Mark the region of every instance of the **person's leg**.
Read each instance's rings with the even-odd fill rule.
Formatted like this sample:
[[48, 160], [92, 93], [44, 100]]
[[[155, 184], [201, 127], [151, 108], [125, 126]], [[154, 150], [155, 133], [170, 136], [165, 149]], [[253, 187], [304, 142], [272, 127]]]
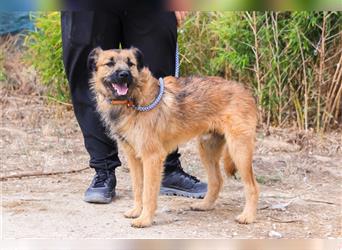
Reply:
[[[148, 66], [154, 76], [158, 78], [175, 74], [175, 56], [177, 40], [177, 21], [174, 12], [166, 12], [156, 11], [152, 12], [128, 11], [123, 14], [122, 20], [123, 30], [123, 47], [128, 48], [132, 46], [136, 47], [141, 50], [144, 56], [144, 64]], [[168, 155], [165, 161], [164, 177], [162, 183], [161, 193], [169, 195], [179, 195], [197, 198], [203, 198], [207, 190], [206, 184], [201, 182], [196, 178], [184, 172], [179, 159], [180, 155], [176, 149], [175, 151]]]
[[101, 121], [95, 107], [94, 99], [89, 88], [89, 81], [90, 73], [87, 66], [87, 59], [90, 52], [95, 46], [101, 46], [104, 48], [113, 48], [119, 46], [120, 29], [116, 19], [108, 17], [113, 16], [106, 13], [84, 12], [63, 12], [61, 18], [63, 50], [63, 60], [66, 74], [69, 83], [74, 111], [84, 137], [85, 146], [90, 156], [89, 166], [95, 169], [97, 173], [91, 185], [85, 195], [85, 201], [91, 202], [106, 203], [110, 202], [115, 193], [116, 180], [113, 169], [121, 165], [118, 154], [116, 142], [110, 139], [106, 134], [106, 130]]

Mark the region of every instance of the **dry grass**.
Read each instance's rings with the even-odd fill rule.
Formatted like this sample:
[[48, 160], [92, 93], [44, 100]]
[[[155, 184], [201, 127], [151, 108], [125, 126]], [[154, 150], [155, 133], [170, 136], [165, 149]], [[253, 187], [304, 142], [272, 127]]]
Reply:
[[342, 123], [342, 84], [342, 34], [340, 22], [342, 17], [339, 13], [326, 11], [318, 12], [303, 11], [297, 12], [254, 12], [198, 12], [193, 14], [181, 29], [179, 37], [182, 67], [182, 72], [186, 74], [217, 75], [243, 82], [253, 89], [258, 101], [258, 108], [260, 112], [260, 121], [266, 126], [289, 127], [295, 124], [298, 129], [308, 131], [312, 128], [317, 132], [329, 131], [340, 128]]
[[19, 35], [14, 36], [0, 36], [0, 70], [2, 77], [0, 77], [0, 88], [8, 90], [17, 90], [22, 94], [37, 94], [41, 95], [41, 94], [45, 93], [45, 88], [39, 83], [37, 79], [37, 75], [33, 67], [24, 63], [23, 62], [22, 53], [23, 55], [22, 40], [23, 38]]

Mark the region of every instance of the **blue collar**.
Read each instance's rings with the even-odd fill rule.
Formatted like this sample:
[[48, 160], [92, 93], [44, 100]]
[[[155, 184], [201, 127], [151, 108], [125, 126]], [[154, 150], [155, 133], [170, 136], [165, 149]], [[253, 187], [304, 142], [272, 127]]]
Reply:
[[153, 102], [146, 106], [137, 106], [133, 105], [132, 108], [138, 111], [145, 112], [149, 111], [155, 108], [160, 102], [164, 93], [164, 82], [163, 78], [159, 78], [159, 91], [158, 95]]

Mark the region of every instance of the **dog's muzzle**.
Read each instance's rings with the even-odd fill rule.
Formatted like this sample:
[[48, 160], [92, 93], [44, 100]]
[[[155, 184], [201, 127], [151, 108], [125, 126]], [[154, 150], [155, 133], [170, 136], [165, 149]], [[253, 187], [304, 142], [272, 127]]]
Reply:
[[110, 76], [104, 81], [111, 86], [113, 90], [115, 90], [118, 96], [123, 96], [127, 94], [129, 87], [129, 86], [132, 82], [132, 76], [130, 71], [124, 70], [119, 70], [121, 71], [117, 71]]

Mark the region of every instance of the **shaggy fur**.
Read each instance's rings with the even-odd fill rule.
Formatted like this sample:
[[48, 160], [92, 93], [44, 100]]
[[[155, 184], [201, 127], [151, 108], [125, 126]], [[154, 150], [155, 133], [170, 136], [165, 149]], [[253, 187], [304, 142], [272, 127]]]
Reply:
[[[156, 108], [148, 112], [140, 112], [124, 105], [114, 105], [109, 102], [113, 99], [130, 100], [137, 105], [148, 105], [155, 99], [159, 90], [158, 80], [154, 78], [148, 68], [142, 66], [142, 56], [139, 50], [133, 48], [128, 50], [107, 50], [95, 49], [90, 56], [90, 65], [93, 69], [93, 76], [91, 82], [91, 87], [96, 97], [98, 111], [110, 132], [110, 136], [118, 140], [127, 157], [132, 180], [134, 196], [134, 208], [125, 213], [126, 218], [135, 218], [131, 225], [135, 227], [146, 227], [152, 224], [157, 204], [157, 199], [159, 192], [163, 167], [163, 162], [168, 153], [174, 150], [179, 144], [184, 143], [194, 137], [198, 137], [200, 157], [208, 175], [208, 191], [204, 199], [191, 205], [192, 209], [201, 211], [213, 209], [216, 200], [223, 183], [219, 165], [221, 156], [223, 156], [225, 172], [230, 176], [238, 170], [245, 188], [246, 203], [242, 213], [235, 218], [240, 223], [250, 223], [255, 220], [259, 191], [252, 169], [252, 161], [257, 121], [256, 107], [255, 102], [250, 92], [237, 82], [230, 81], [217, 77], [188, 77], [184, 78], [164, 77], [165, 92], [161, 101]], [[124, 96], [118, 95], [115, 90], [105, 83], [106, 78], [123, 70], [129, 71], [132, 77], [128, 85], [128, 93]]]

